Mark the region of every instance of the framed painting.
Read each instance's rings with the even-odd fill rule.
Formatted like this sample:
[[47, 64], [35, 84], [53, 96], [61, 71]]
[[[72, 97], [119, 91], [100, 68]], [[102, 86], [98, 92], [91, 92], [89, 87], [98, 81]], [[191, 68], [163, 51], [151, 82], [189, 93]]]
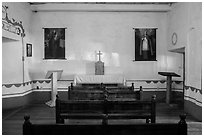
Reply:
[[44, 55], [44, 59], [65, 59], [65, 28], [44, 28], [44, 48], [45, 50]]
[[134, 28], [135, 32], [135, 61], [156, 61], [156, 29], [158, 28]]
[[26, 46], [26, 51], [27, 57], [32, 57], [32, 44], [27, 43]]

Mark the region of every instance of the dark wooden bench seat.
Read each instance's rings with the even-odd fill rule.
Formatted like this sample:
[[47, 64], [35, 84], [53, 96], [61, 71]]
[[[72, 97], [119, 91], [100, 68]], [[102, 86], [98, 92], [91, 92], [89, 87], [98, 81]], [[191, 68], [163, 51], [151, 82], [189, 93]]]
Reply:
[[109, 125], [111, 124], [105, 125], [97, 125], [93, 124], [89, 125], [76, 125], [56, 124], [32, 124], [30, 121], [30, 117], [25, 115], [24, 119], [25, 119], [23, 126], [23, 134], [26, 135], [187, 135], [187, 124], [185, 120], [186, 119], [186, 115], [180, 115], [180, 121], [177, 123], [159, 123], [139, 124], [130, 124], [132, 125], [124, 124], [115, 124]]

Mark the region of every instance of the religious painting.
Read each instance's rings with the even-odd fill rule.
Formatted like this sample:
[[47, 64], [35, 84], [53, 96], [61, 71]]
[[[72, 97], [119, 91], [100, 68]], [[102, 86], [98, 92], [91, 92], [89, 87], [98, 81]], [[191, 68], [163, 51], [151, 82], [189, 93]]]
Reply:
[[26, 47], [27, 58], [28, 57], [32, 57], [32, 44], [28, 44], [27, 42]]
[[45, 50], [44, 55], [45, 59], [65, 59], [65, 28], [44, 28], [44, 46]]
[[156, 61], [156, 28], [150, 28], [152, 29], [148, 28], [134, 28], [135, 32], [135, 61]]

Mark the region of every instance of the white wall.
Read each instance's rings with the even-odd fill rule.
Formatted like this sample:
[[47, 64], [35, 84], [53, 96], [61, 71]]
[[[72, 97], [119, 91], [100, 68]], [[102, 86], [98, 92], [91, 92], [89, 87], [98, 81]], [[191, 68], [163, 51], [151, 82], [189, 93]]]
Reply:
[[18, 41], [11, 41], [7, 42], [7, 41], [4, 37], [2, 40], [2, 51], [5, 51], [3, 52], [2, 53], [2, 83], [22, 83], [22, 63], [21, 59], [22, 53], [22, 48]]
[[[32, 30], [34, 38], [33, 42], [34, 46], [34, 52], [33, 65], [29, 67], [33, 79], [44, 78], [47, 70], [54, 69], [63, 69], [62, 79], [73, 79], [73, 75], [78, 74], [94, 74], [94, 64], [97, 60], [96, 52], [100, 50], [103, 52], [102, 59], [105, 63], [105, 74], [122, 73], [128, 79], [166, 79], [163, 77], [158, 75], [158, 71], [174, 70], [178, 70], [177, 62], [181, 62], [176, 58], [169, 59], [167, 56], [167, 16], [166, 12], [38, 12], [33, 14], [32, 23]], [[134, 56], [135, 35], [133, 29], [138, 27], [157, 28], [157, 61], [147, 62], [148, 61], [133, 62]], [[66, 32], [66, 56], [67, 60], [55, 61], [57, 60], [43, 60], [44, 56], [44, 44], [43, 46], [44, 39], [43, 34], [44, 36], [43, 28], [48, 28], [50, 27], [67, 27]], [[168, 53], [169, 57], [173, 55], [172, 53]], [[172, 65], [167, 65], [169, 61]]]
[[[175, 4], [172, 8], [173, 9], [169, 14], [169, 21], [170, 19], [169, 28], [169, 39], [175, 31], [178, 35], [178, 39], [177, 44], [173, 46], [169, 40], [169, 45], [168, 49], [172, 50], [173, 49], [178, 49], [182, 47], [186, 48], [185, 49], [185, 70], [186, 68], [185, 75], [185, 89], [184, 98], [186, 101], [187, 106], [185, 106], [186, 110], [198, 119], [201, 120], [201, 115], [200, 113], [202, 109], [202, 95], [200, 91], [202, 86], [201, 87], [202, 75], [202, 3], [201, 2], [197, 2], [193, 3], [179, 3]], [[187, 103], [191, 101], [191, 104]]]
[[[22, 83], [24, 78], [24, 82], [37, 79], [44, 79], [46, 74], [47, 70], [59, 69], [63, 69], [62, 79], [72, 80], [75, 74], [94, 74], [94, 64], [97, 60], [96, 52], [100, 50], [103, 52], [102, 59], [105, 63], [105, 74], [111, 74], [118, 73], [123, 74], [127, 80], [145, 80], [166, 79], [165, 77], [158, 75], [158, 71], [173, 71], [181, 75], [180, 67], [182, 58], [178, 55], [174, 53], [168, 52], [168, 19], [167, 12], [89, 12], [76, 12], [72, 11], [56, 12], [39, 12], [35, 13], [30, 11], [30, 5], [27, 3], [2, 3], [8, 5], [11, 18], [15, 18], [17, 20], [21, 20], [25, 29], [25, 33], [26, 35], [23, 40], [7, 43], [3, 40], [3, 55], [2, 60], [3, 64], [3, 84]], [[143, 61], [133, 62], [134, 56], [135, 34], [133, 28], [145, 28], [143, 27], [152, 28], [157, 28], [157, 61]], [[43, 28], [47, 27], [66, 27], [66, 56], [67, 60], [43, 60], [44, 56], [44, 35]], [[22, 55], [26, 56], [26, 43], [29, 43], [33, 44], [33, 57], [25, 57], [24, 68], [24, 77], [22, 68]], [[9, 89], [4, 88], [3, 93], [12, 93], [17, 92]], [[19, 88], [18, 92], [26, 92]], [[179, 80], [183, 80], [180, 77]]]
[[[186, 46], [187, 44], [187, 40], [188, 22], [188, 7], [185, 5], [188, 3], [177, 3], [172, 5], [172, 9], [168, 14], [168, 20], [169, 18], [168, 25], [168, 41], [169, 45], [168, 48], [169, 50], [181, 48]], [[176, 45], [173, 45], [172, 42], [172, 34], [175, 33], [177, 34], [177, 41]]]
[[[31, 10], [28, 8], [30, 7], [28, 3], [3, 2], [2, 5], [4, 6], [8, 6], [7, 13], [8, 13], [8, 17], [12, 22], [12, 18], [13, 19], [18, 22], [22, 21], [22, 24], [25, 31], [26, 36], [22, 39], [20, 36], [10, 32], [3, 30], [2, 31], [2, 84], [12, 84], [21, 83], [21, 84], [26, 81], [30, 81], [30, 78], [28, 74], [28, 65], [26, 56], [24, 66], [24, 69], [23, 66], [22, 56], [26, 55], [25, 48], [26, 50], [26, 43], [30, 41], [30, 26]], [[18, 92], [19, 93], [23, 93], [24, 91], [23, 84], [22, 87], [14, 90], [9, 89], [4, 87], [2, 92], [4, 93], [2, 94], [14, 93]]]
[[[202, 10], [201, 3], [197, 2], [193, 3], [183, 2], [185, 3], [177, 3], [173, 5], [172, 10], [168, 15], [169, 17], [169, 31], [168, 35], [169, 39], [168, 43], [168, 49], [170, 50], [174, 49], [185, 48], [186, 68], [186, 85], [190, 84], [192, 86], [199, 88], [201, 88], [201, 82], [202, 54], [202, 24]], [[176, 45], [171, 44], [171, 37], [174, 31], [175, 32], [177, 33], [178, 39]]]
[[202, 74], [201, 76], [202, 68], [202, 3], [192, 3], [188, 5], [189, 7], [189, 12], [188, 10], [189, 15], [189, 19], [188, 38], [188, 47], [186, 48], [187, 54], [187, 72], [188, 74], [186, 84], [189, 85], [189, 84], [194, 87], [201, 89], [201, 84]]
[[[2, 42], [2, 51], [3, 49], [2, 55], [3, 81], [3, 83], [9, 83], [13, 82], [18, 83], [18, 82], [22, 83], [23, 81], [23, 65], [22, 58], [23, 54], [24, 56], [26, 55], [23, 50], [23, 46], [25, 51], [26, 47], [26, 43], [29, 41], [30, 37], [30, 24], [31, 12], [29, 8], [29, 4], [27, 3], [18, 3], [12, 2], [14, 3], [9, 2], [5, 2], [1, 4], [4, 5], [8, 6], [7, 13], [8, 11], [8, 17], [12, 22], [12, 19], [16, 19], [14, 20], [18, 22], [22, 21], [22, 24], [24, 28], [26, 36], [22, 39], [20, 36], [14, 39], [17, 39], [15, 40], [3, 39]], [[9, 34], [12, 38], [14, 34], [9, 32], [3, 31], [2, 36], [8, 38], [9, 38]], [[26, 72], [25, 71], [25, 75], [26, 79], [29, 79]], [[28, 66], [25, 66], [25, 70], [27, 70], [26, 67]]]

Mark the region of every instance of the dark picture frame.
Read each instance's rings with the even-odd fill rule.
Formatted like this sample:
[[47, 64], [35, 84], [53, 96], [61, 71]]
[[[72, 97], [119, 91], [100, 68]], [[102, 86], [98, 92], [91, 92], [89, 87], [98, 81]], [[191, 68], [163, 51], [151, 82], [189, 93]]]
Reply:
[[44, 55], [44, 59], [65, 59], [65, 29], [67, 28], [44, 28], [44, 52], [45, 50]]
[[32, 44], [28, 43], [26, 45], [26, 53], [27, 57], [32, 57]]
[[133, 61], [156, 61], [156, 32], [157, 28], [134, 28], [135, 32], [135, 60]]

